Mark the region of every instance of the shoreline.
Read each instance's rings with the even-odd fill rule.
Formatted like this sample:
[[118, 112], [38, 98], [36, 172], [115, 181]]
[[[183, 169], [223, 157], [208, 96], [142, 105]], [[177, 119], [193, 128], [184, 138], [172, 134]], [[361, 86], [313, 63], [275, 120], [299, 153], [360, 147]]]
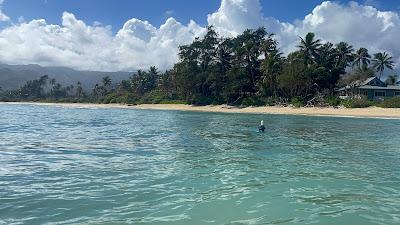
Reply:
[[361, 108], [352, 108], [312, 107], [308, 108], [304, 107], [300, 108], [274, 106], [252, 107], [241, 108], [237, 107], [224, 105], [210, 106], [197, 106], [178, 104], [149, 104], [135, 105], [113, 104], [78, 103], [52, 103], [30, 102], [0, 102], [0, 104], [29, 105], [59, 106], [64, 107], [80, 108], [97, 109], [95, 108], [107, 109], [111, 108], [118, 109], [155, 110], [185, 111], [200, 112], [229, 113], [252, 114], [290, 115], [313, 116], [343, 117], [364, 118], [398, 119], [400, 119], [400, 108], [381, 108], [377, 107]]

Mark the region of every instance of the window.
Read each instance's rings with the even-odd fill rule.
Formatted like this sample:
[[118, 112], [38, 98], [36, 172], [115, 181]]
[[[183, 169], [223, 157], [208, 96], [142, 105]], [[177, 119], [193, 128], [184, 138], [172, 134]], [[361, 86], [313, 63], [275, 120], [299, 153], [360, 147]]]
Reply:
[[368, 91], [362, 91], [362, 95], [367, 96], [368, 96]]
[[375, 97], [385, 97], [386, 95], [387, 94], [383, 91], [375, 91]]
[[400, 91], [396, 91], [395, 94], [395, 96], [400, 96]]

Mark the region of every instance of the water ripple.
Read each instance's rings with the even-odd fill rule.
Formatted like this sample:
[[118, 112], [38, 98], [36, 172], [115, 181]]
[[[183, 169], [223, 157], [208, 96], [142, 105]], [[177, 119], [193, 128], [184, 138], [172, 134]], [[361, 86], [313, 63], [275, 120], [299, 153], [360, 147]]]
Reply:
[[[61, 107], [0, 104], [0, 224], [212, 224], [225, 225], [257, 224], [400, 224], [400, 121], [392, 120], [283, 116], [247, 115], [114, 109], [77, 109]], [[262, 118], [269, 129], [265, 134], [257, 133], [255, 126]]]

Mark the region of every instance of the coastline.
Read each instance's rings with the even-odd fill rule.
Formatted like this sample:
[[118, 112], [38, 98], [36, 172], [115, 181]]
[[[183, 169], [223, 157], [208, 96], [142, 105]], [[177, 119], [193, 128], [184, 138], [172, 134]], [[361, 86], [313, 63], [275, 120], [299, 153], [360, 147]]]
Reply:
[[112, 104], [75, 103], [51, 103], [29, 102], [1, 102], [0, 104], [31, 105], [58, 106], [65, 107], [94, 109], [99, 108], [105, 109], [110, 108], [128, 109], [147, 110], [162, 110], [183, 111], [204, 112], [227, 113], [259, 114], [284, 115], [326, 116], [333, 117], [344, 117], [367, 118], [400, 119], [400, 108], [381, 108], [377, 107], [361, 108], [352, 108], [312, 107], [308, 108], [304, 107], [300, 108], [274, 106], [252, 107], [241, 108], [237, 107], [224, 105], [210, 106], [197, 106], [178, 104], [150, 104], [134, 105]]

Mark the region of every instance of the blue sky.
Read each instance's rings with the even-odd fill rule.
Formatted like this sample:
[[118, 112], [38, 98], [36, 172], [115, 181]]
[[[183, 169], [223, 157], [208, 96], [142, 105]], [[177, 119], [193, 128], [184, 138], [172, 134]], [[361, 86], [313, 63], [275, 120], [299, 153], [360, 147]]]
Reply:
[[[207, 24], [207, 15], [214, 12], [220, 7], [220, 0], [132, 0], [46, 0], [6, 0], [3, 4], [2, 11], [8, 15], [15, 23], [21, 16], [27, 21], [40, 18], [46, 19], [47, 22], [55, 24], [61, 23], [61, 16], [64, 11], [70, 12], [87, 23], [91, 24], [96, 21], [106, 25], [111, 25], [114, 31], [118, 30], [128, 19], [137, 18], [148, 21], [154, 25], [158, 26], [165, 22], [166, 17], [172, 16], [182, 23], [187, 24], [191, 19], [203, 26]], [[302, 19], [323, 1], [321, 0], [261, 0], [264, 15], [273, 17], [285, 22], [292, 22], [296, 19]], [[382, 1], [374, 0], [358, 0], [357, 2], [364, 4], [373, 5], [381, 10], [399, 11], [400, 1], [396, 0], [386, 0]], [[334, 1], [344, 3], [350, 2], [347, 0]]]
[[196, 38], [205, 35], [206, 25], [212, 25], [221, 36], [233, 37], [250, 28], [266, 27], [269, 32], [275, 33], [282, 52], [286, 54], [297, 49], [300, 36], [304, 36], [309, 32], [314, 32], [321, 41], [336, 43], [345, 41], [357, 48], [366, 47], [373, 53], [385, 51], [394, 57], [399, 68], [400, 65], [400, 25], [399, 0], [359, 0], [352, 2], [345, 0], [328, 1], [316, 0], [0, 0], [0, 63], [15, 64], [39, 64], [45, 66], [64, 66], [86, 70], [119, 71], [132, 71], [156, 66], [162, 70], [171, 68], [179, 59], [178, 54], [179, 46], [188, 44]]

